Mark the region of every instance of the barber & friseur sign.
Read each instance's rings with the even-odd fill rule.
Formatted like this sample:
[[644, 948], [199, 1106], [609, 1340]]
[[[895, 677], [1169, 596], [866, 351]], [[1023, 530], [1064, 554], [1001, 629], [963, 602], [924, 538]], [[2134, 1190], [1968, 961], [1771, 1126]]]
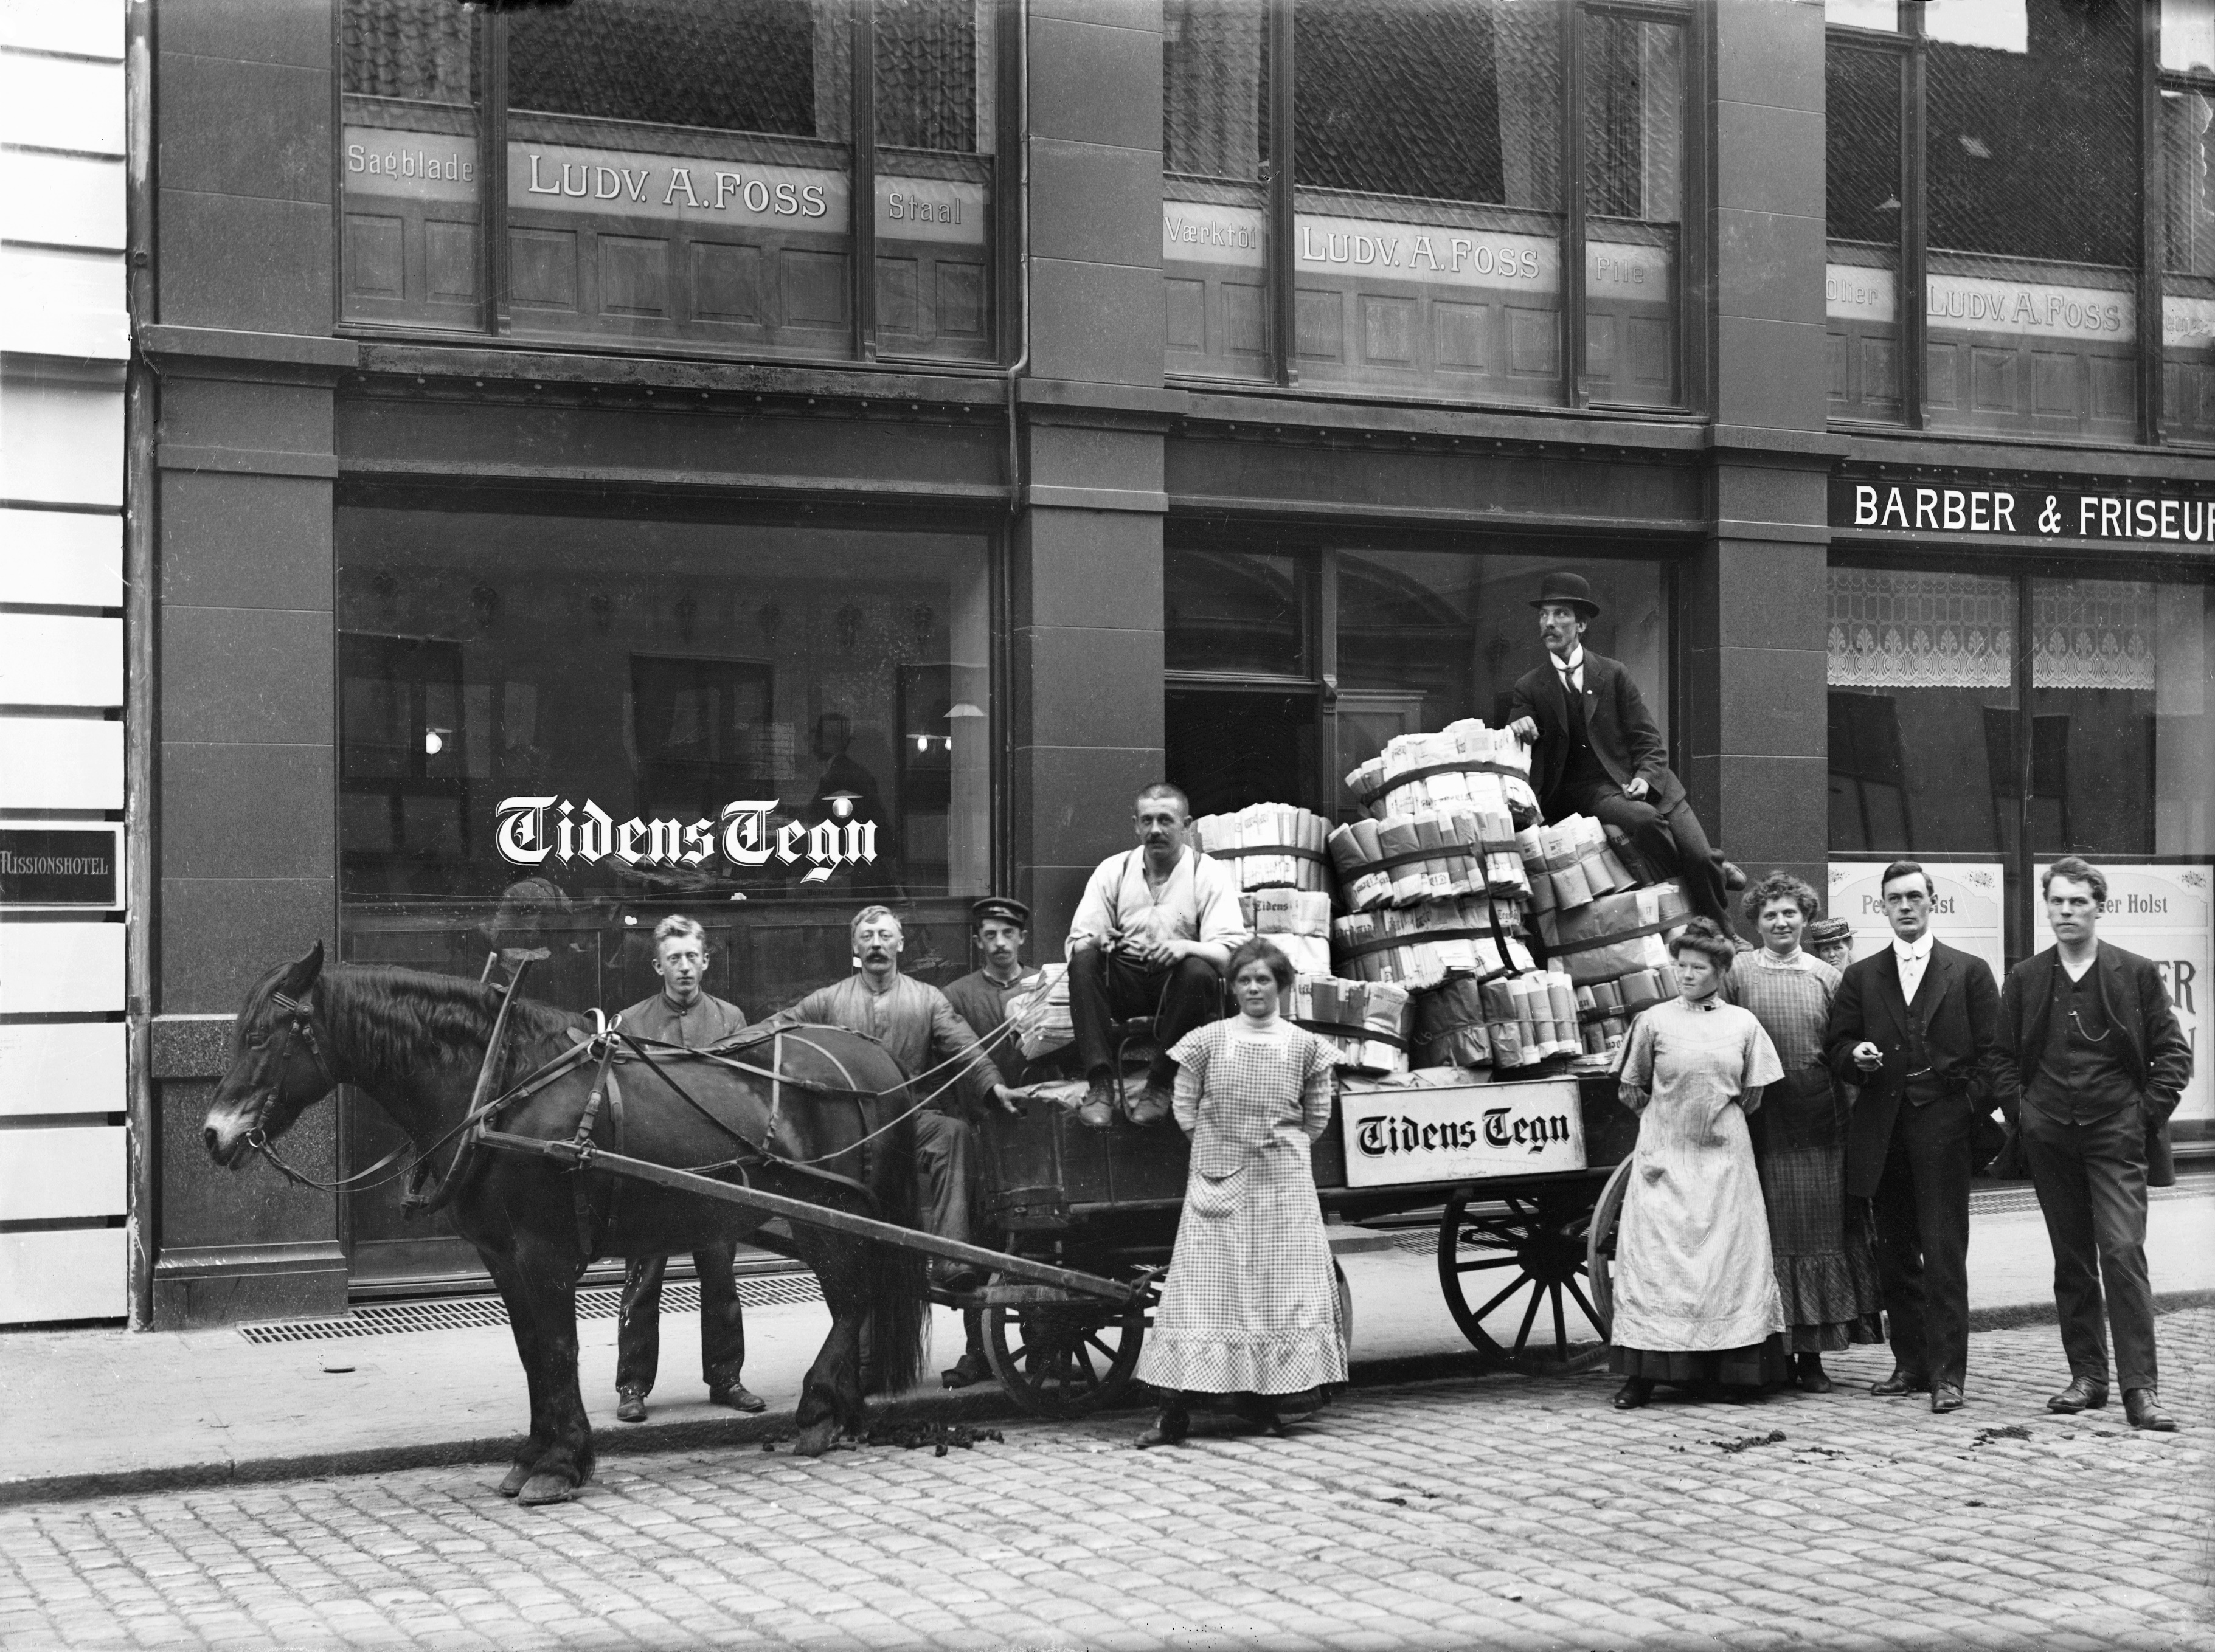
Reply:
[[2170, 486], [2110, 490], [1982, 486], [1961, 483], [1833, 477], [1829, 484], [1830, 524], [1836, 528], [2038, 539], [2108, 541], [2181, 544], [2215, 544], [2215, 499]]

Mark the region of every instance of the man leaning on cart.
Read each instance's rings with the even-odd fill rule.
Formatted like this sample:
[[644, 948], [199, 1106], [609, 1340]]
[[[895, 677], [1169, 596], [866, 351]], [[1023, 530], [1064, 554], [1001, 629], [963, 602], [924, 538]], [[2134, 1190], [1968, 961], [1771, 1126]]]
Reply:
[[1178, 787], [1160, 781], [1143, 788], [1134, 798], [1133, 822], [1138, 847], [1103, 860], [1092, 874], [1071, 923], [1068, 941], [1071, 1016], [1089, 1087], [1079, 1122], [1095, 1129], [1109, 1129], [1122, 1091], [1112, 1026], [1115, 1019], [1152, 1016], [1155, 1054], [1142, 1094], [1126, 1114], [1134, 1125], [1156, 1124], [1170, 1115], [1176, 1066], [1167, 1052], [1186, 1032], [1221, 1016], [1222, 975], [1232, 947], [1243, 938], [1236, 880], [1226, 868], [1184, 842], [1189, 823], [1189, 800]]

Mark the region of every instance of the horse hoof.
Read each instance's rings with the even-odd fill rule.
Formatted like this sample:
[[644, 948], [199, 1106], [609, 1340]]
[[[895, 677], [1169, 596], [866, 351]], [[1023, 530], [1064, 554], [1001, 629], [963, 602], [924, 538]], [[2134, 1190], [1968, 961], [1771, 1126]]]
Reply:
[[512, 1467], [497, 1487], [498, 1494], [504, 1497], [512, 1498], [516, 1497], [531, 1478], [533, 1471], [529, 1465], [517, 1464]]
[[518, 1496], [518, 1504], [525, 1506], [539, 1506], [571, 1501], [576, 1494], [576, 1489], [564, 1475], [550, 1473], [532, 1473], [523, 1484]]
[[828, 1451], [835, 1440], [837, 1432], [836, 1423], [825, 1421], [801, 1429], [796, 1436], [792, 1448], [795, 1455], [810, 1458], [819, 1457]]

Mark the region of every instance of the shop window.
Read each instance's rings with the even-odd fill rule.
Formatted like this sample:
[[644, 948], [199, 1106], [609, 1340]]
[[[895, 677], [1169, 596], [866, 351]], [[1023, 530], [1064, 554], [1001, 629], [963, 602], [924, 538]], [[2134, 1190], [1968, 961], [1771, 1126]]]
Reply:
[[1168, 362], [1172, 371], [1205, 376], [1261, 378], [1270, 374], [1267, 162], [1268, 151], [1267, 0], [1165, 0], [1163, 9], [1163, 271]]
[[2215, 443], [2215, 0], [2163, 0], [2160, 17], [2160, 153], [2163, 198], [2163, 414], [2164, 431], [2174, 439]]
[[448, 0], [347, 0], [341, 11], [342, 134], [340, 255], [344, 315], [351, 321], [462, 327], [482, 326], [484, 296], [476, 19]]
[[[1902, 177], [1900, 117], [1904, 57], [1897, 51], [1832, 43], [1826, 57], [1826, 186], [1828, 243], [1825, 275], [1829, 409], [1832, 418], [1897, 422], [1903, 413], [1902, 337], [1898, 300], [1905, 186]], [[1873, 28], [1863, 8], [1853, 21]]]
[[1588, 395], [1594, 402], [1666, 406], [1678, 402], [1676, 287], [1684, 119], [1682, 26], [1601, 13], [1585, 20], [1582, 126], [1586, 176], [1586, 375]]
[[[343, 0], [347, 101], [346, 309], [348, 320], [483, 329], [525, 339], [600, 340], [748, 354], [986, 359], [995, 355], [991, 271], [998, 28], [996, 0], [585, 0], [478, 18], [445, 0]], [[478, 83], [488, 64], [506, 95], [485, 111]], [[870, 280], [855, 278], [856, 238], [874, 249]], [[480, 150], [502, 156], [497, 189], [486, 189]], [[480, 251], [483, 222], [503, 216], [493, 244]], [[398, 161], [398, 173], [371, 169], [380, 156]]]
[[2134, 8], [2052, 0], [1948, 0], [1927, 8], [1927, 410], [1932, 426], [2135, 439], [2138, 429], [2136, 343], [2138, 28]]
[[1833, 851], [1998, 859], [2016, 843], [2013, 769], [1995, 761], [1989, 713], [2015, 714], [2016, 597], [2012, 580], [1973, 575], [1835, 568], [1829, 576], [1828, 649], [1831, 845]]
[[962, 900], [991, 887], [991, 639], [985, 545], [967, 535], [353, 507], [338, 515], [341, 915], [345, 956], [477, 976], [494, 946], [549, 945], [533, 989], [559, 1005], [617, 1008], [653, 989], [645, 937], [661, 915], [683, 910], [707, 925], [716, 953], [709, 988], [755, 1014], [846, 973], [845, 923], [861, 902], [886, 899], [918, 921], [910, 949], [921, 972], [960, 958]]
[[1624, 662], [1667, 736], [1666, 664], [1670, 645], [1665, 566], [1658, 562], [1359, 548], [1285, 551], [1171, 550], [1167, 560], [1168, 772], [1206, 812], [1261, 801], [1291, 801], [1334, 817], [1351, 810], [1341, 779], [1398, 734], [1436, 730], [1465, 716], [1504, 723], [1514, 681], [1543, 659], [1531, 601], [1543, 573], [1568, 568], [1588, 578], [1602, 612], [1586, 636], [1591, 648]]
[[1557, 9], [1525, 0], [1357, 5], [1340, 0], [1297, 0], [1294, 9], [1295, 314], [1291, 329], [1292, 359], [1302, 382], [1386, 386], [1476, 399], [1549, 402], [1560, 400], [1562, 30]]

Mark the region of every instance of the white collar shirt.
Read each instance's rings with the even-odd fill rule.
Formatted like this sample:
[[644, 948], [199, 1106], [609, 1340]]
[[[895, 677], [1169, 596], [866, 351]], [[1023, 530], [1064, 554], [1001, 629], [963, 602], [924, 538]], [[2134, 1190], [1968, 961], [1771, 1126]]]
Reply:
[[1585, 661], [1585, 652], [1580, 645], [1574, 646], [1567, 659], [1554, 656], [1553, 666], [1562, 678], [1566, 688], [1581, 694], [1584, 688], [1583, 670]]
[[1893, 945], [1903, 1000], [1911, 1003], [1924, 976], [1936, 937], [1927, 933], [1918, 940], [1911, 944], [1895, 939]]

